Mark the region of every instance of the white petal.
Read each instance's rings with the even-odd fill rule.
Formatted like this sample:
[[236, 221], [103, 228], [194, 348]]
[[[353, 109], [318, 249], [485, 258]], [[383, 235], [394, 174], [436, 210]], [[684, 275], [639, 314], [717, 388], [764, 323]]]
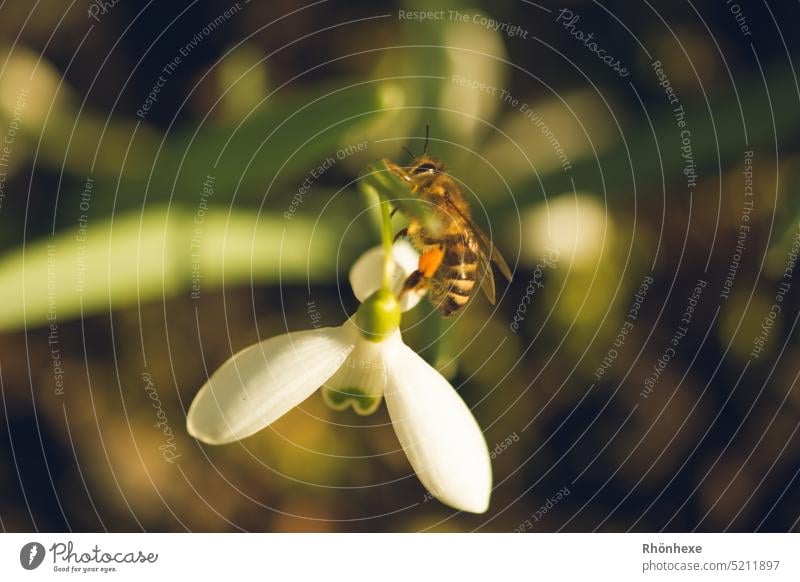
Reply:
[[387, 366], [384, 356], [386, 346], [390, 343], [401, 342], [399, 330], [392, 336], [383, 342], [378, 343], [361, 339], [336, 373], [323, 386], [322, 393], [326, 403], [336, 410], [344, 410], [351, 406], [357, 414], [366, 415], [373, 413], [379, 407], [386, 384], [387, 376]]
[[[353, 265], [349, 274], [350, 283], [355, 295], [361, 303], [379, 289], [381, 285], [384, 252], [382, 246], [377, 246], [365, 252]], [[408, 242], [401, 240], [393, 244], [392, 258], [394, 265], [391, 284], [394, 295], [399, 295], [406, 279], [416, 270], [418, 265], [419, 255]], [[424, 293], [408, 292], [403, 295], [400, 301], [402, 311], [407, 311], [416, 305]]]
[[262, 429], [303, 401], [333, 375], [352, 350], [358, 337], [353, 324], [349, 321], [340, 327], [295, 332], [271, 338], [246, 348], [232, 356], [212, 375], [196, 396], [187, 414], [187, 430], [193, 437], [210, 444], [223, 444], [244, 438]]
[[387, 349], [388, 376], [385, 396], [388, 410], [399, 440], [422, 484], [440, 501], [459, 509], [482, 514], [488, 507], [492, 483], [492, 476], [488, 449], [481, 430], [467, 406], [449, 383], [433, 368], [405, 344], [399, 344]]

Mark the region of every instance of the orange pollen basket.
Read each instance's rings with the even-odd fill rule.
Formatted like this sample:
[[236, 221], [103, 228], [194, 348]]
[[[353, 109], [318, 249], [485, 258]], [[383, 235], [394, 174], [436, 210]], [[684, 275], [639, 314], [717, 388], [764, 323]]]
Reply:
[[418, 269], [426, 279], [432, 277], [441, 264], [444, 257], [444, 253], [443, 249], [437, 247], [423, 253], [419, 258]]

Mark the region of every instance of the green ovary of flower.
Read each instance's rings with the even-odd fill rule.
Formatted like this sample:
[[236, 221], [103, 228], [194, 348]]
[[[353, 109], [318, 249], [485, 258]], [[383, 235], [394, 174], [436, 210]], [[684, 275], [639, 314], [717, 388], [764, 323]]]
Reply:
[[389, 289], [384, 288], [377, 291], [361, 304], [355, 316], [355, 322], [363, 337], [373, 342], [381, 342], [385, 340], [398, 330], [401, 318], [401, 309], [397, 299]]

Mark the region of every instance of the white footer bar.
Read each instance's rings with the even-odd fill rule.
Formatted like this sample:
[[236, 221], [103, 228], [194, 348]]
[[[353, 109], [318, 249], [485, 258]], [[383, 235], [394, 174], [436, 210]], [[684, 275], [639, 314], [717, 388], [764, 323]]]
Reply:
[[762, 580], [769, 581], [800, 580], [800, 537], [796, 534], [128, 534], [0, 534], [0, 580], [97, 579], [118, 581], [147, 579], [162, 580], [169, 576], [198, 575], [201, 581], [221, 577], [227, 582], [250, 579], [269, 580], [293, 579], [332, 582], [432, 580], [573, 580], [580, 579], [605, 580]]

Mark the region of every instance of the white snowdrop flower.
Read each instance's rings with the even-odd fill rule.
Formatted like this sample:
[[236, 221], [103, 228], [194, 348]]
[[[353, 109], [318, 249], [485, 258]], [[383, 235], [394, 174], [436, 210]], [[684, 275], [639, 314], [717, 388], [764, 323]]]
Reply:
[[[376, 246], [362, 254], [352, 267], [349, 274], [349, 280], [355, 296], [359, 301], [363, 302], [382, 287], [380, 277], [384, 252], [382, 246]], [[399, 295], [407, 277], [417, 269], [419, 258], [417, 251], [406, 241], [401, 240], [393, 244], [393, 267], [391, 277], [391, 287], [395, 295]], [[424, 292], [406, 292], [400, 300], [401, 311], [405, 312], [414, 307], [424, 295]]]
[[[389, 414], [400, 443], [422, 484], [439, 500], [455, 508], [480, 514], [488, 508], [492, 479], [488, 449], [481, 430], [467, 406], [443, 376], [403, 342], [399, 329], [400, 305], [393, 294], [381, 288], [383, 250], [379, 247], [362, 255], [350, 271], [350, 281], [356, 296], [362, 303], [357, 313], [340, 326], [288, 333], [255, 344], [232, 356], [211, 376], [192, 402], [187, 417], [187, 430], [194, 437], [208, 444], [225, 444], [245, 438], [266, 427], [321, 388], [325, 403], [340, 411], [351, 406], [358, 415], [373, 413], [385, 397]], [[401, 242], [393, 246], [392, 290], [396, 293], [417, 265], [417, 255], [407, 243]], [[401, 303], [404, 311], [420, 301], [419, 294], [407, 293]]]

